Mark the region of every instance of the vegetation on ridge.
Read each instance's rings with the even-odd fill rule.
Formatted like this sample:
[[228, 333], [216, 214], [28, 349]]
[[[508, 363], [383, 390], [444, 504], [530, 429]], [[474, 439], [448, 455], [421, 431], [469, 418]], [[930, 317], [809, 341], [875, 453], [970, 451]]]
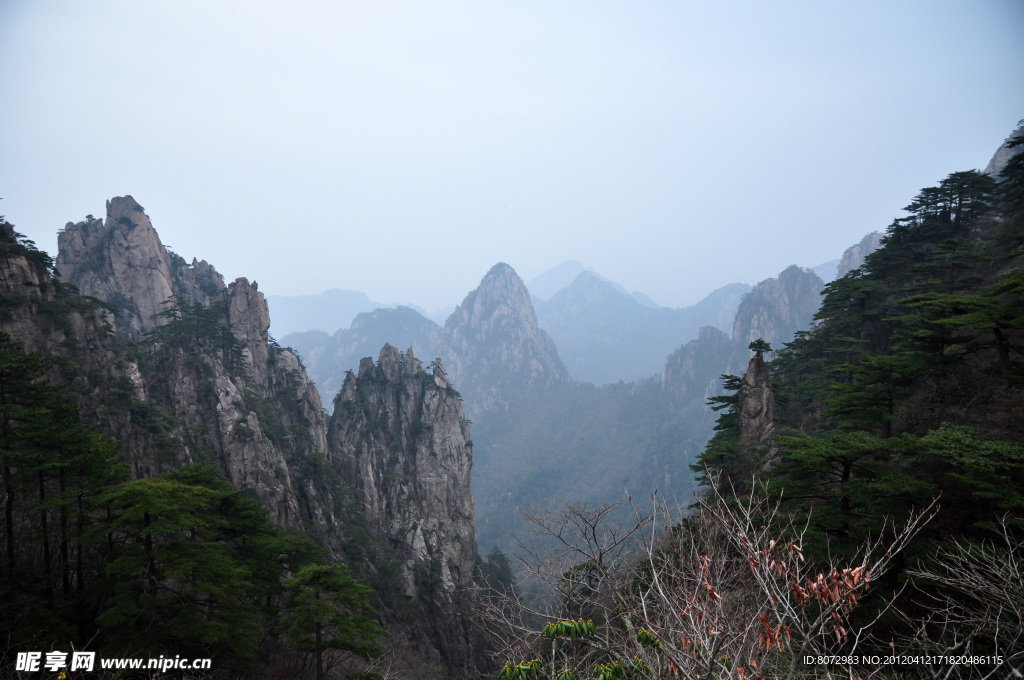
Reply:
[[[606, 511], [572, 506], [536, 522], [555, 548], [524, 555], [527, 568], [548, 586], [549, 600], [528, 603], [514, 597], [483, 609], [507, 664], [501, 674], [508, 678], [607, 678], [988, 677], [1019, 674], [1024, 658], [1024, 280], [1024, 155], [1017, 155], [998, 181], [975, 171], [959, 172], [920, 192], [863, 267], [828, 285], [814, 326], [777, 353], [771, 364], [778, 457], [739, 435], [740, 376], [723, 376], [727, 393], [708, 401], [720, 413], [715, 434], [694, 467], [704, 475], [705, 495], [682, 517], [657, 504], [624, 524]], [[583, 614], [587, 630], [554, 622]], [[915, 661], [902, 666], [883, 661], [893, 655]], [[763, 353], [769, 348], [755, 341], [749, 349]]]

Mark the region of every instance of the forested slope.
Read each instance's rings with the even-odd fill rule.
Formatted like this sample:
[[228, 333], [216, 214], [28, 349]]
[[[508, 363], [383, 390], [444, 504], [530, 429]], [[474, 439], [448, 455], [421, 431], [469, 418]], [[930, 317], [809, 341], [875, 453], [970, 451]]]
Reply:
[[[722, 494], [743, 500], [755, 492], [751, 479], [765, 483], [782, 510], [800, 528], [808, 558], [853, 560], [867, 542], [893, 540], [893, 527], [928, 506], [939, 509], [891, 564], [883, 576], [884, 587], [865, 601], [879, 606], [885, 592], [898, 592], [894, 606], [874, 626], [889, 639], [902, 640], [907, 650], [1014, 654], [1022, 643], [1024, 594], [1012, 569], [1019, 568], [1024, 536], [1024, 240], [1024, 154], [1012, 159], [998, 179], [973, 170], [951, 174], [936, 186], [923, 189], [889, 227], [880, 247], [861, 267], [827, 285], [815, 325], [779, 351], [769, 365], [774, 394], [776, 446], [755, 445], [741, 433], [737, 421], [743, 391], [715, 399], [721, 414], [716, 432], [696, 467], [722, 473], [704, 478]], [[870, 619], [864, 608], [850, 618], [859, 625]], [[741, 381], [733, 376], [726, 385], [736, 391]], [[957, 669], [965, 678], [975, 671]]]
[[760, 333], [735, 334], [753, 353], [744, 376], [722, 375], [727, 394], [708, 399], [719, 415], [715, 434], [693, 468], [703, 476], [704, 491], [689, 508], [639, 503], [627, 522], [606, 506], [580, 503], [534, 517], [534, 526], [552, 549], [534, 548], [525, 557], [526, 567], [550, 599], [537, 603], [509, 597], [485, 612], [506, 661], [503, 677], [594, 677], [753, 678], [1017, 678], [1024, 667], [1024, 212], [1024, 154], [1007, 163], [1000, 179], [975, 171], [958, 172], [919, 193], [863, 265], [826, 286], [815, 324], [775, 353]]

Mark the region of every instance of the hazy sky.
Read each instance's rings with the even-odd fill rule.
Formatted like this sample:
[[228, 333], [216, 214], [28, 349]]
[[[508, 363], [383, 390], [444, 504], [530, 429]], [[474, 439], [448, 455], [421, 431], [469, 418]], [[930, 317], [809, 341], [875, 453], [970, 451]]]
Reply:
[[527, 280], [570, 258], [670, 306], [690, 304], [715, 287], [734, 281], [754, 283], [794, 263], [812, 266], [836, 257], [870, 230], [884, 229], [917, 192], [953, 171], [982, 167], [1024, 114], [1024, 6], [1022, 2], [681, 2], [359, 2], [75, 1], [0, 0], [0, 212], [47, 251], [56, 252], [56, 230], [91, 213], [103, 217], [106, 198], [130, 193], [145, 207], [165, 243], [185, 257], [207, 259], [230, 280], [246, 275], [268, 294], [305, 294], [336, 287], [361, 290], [380, 302], [413, 302], [431, 310], [458, 303], [495, 262], [507, 261]]

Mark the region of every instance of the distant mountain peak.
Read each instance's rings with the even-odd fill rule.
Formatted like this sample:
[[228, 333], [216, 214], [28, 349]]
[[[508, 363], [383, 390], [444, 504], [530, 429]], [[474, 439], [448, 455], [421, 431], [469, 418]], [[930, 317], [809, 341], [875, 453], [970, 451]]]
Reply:
[[492, 276], [505, 276], [512, 275], [519, 278], [513, 267], [505, 262], [498, 262], [489, 269], [483, 280], [485, 281]]
[[850, 247], [845, 251], [837, 268], [837, 278], [841, 278], [849, 272], [862, 266], [867, 256], [879, 248], [884, 235], [876, 231], [868, 234], [858, 243]]
[[584, 271], [588, 271], [587, 267], [575, 260], [570, 260], [561, 263], [532, 279], [527, 285], [531, 293], [540, 300], [547, 301], [560, 291], [568, 286]]
[[443, 346], [440, 355], [444, 360], [452, 380], [466, 396], [466, 409], [471, 415], [503, 405], [521, 391], [540, 388], [569, 380], [568, 372], [560, 360], [553, 341], [538, 325], [528, 288], [512, 267], [504, 263], [499, 263], [488, 271], [477, 288], [469, 293], [445, 323]]
[[805, 329], [807, 320], [811, 319], [820, 306], [820, 296], [825, 284], [812, 270], [792, 265], [775, 277], [760, 282], [742, 299], [736, 314], [732, 335], [733, 343], [744, 347], [748, 342], [761, 338], [777, 347], [791, 340], [796, 331]]
[[537, 325], [528, 289], [514, 269], [506, 263], [498, 263], [487, 272], [476, 289], [470, 292], [445, 323], [446, 328], [468, 325], [477, 329], [489, 319], [507, 324], [511, 320], [521, 320], [532, 326]]

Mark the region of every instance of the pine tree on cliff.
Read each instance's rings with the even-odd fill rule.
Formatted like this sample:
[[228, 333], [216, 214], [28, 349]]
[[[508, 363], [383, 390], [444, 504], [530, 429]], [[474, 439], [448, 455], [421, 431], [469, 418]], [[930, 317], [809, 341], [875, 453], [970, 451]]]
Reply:
[[753, 438], [741, 425], [741, 412], [744, 408], [744, 402], [750, 400], [751, 376], [755, 373], [767, 373], [762, 354], [773, 351], [771, 345], [761, 337], [749, 343], [748, 349], [754, 352], [747, 372], [743, 377], [725, 374], [721, 376], [725, 394], [709, 398], [706, 403], [720, 414], [714, 429], [715, 433], [691, 468], [697, 473], [699, 483], [705, 485], [710, 484], [713, 477], [707, 473], [717, 473], [721, 493], [747, 493], [753, 475], [774, 453], [774, 449], [764, 446], [760, 436]]

